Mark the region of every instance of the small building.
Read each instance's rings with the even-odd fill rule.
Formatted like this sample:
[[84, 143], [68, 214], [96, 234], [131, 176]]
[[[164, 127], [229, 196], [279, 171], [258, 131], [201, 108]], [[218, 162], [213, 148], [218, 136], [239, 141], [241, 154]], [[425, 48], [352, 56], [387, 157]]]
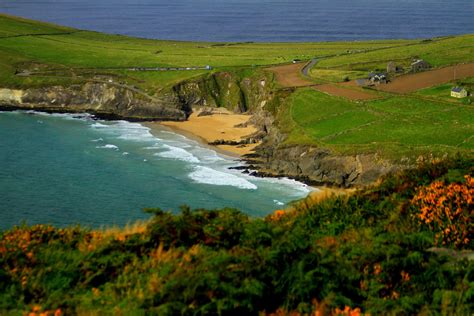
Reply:
[[388, 73], [392, 73], [396, 72], [396, 66], [395, 62], [392, 61], [388, 63], [387, 66], [387, 71]]
[[387, 83], [388, 80], [387, 75], [386, 73], [378, 73], [370, 72], [369, 75], [368, 80], [374, 84], [379, 84], [383, 83], [383, 84]]
[[393, 61], [392, 61], [387, 64], [387, 73], [398, 73], [403, 72], [403, 67], [398, 65]]
[[421, 59], [416, 59], [418, 60], [414, 60], [411, 64], [411, 71], [413, 72], [417, 72], [426, 70], [431, 68], [431, 65], [425, 61]]
[[468, 93], [467, 93], [466, 89], [465, 89], [461, 87], [455, 87], [451, 89], [451, 97], [459, 98], [463, 98], [467, 97]]
[[293, 62], [291, 63], [295, 64], [301, 62], [301, 59], [295, 59], [291, 61]]

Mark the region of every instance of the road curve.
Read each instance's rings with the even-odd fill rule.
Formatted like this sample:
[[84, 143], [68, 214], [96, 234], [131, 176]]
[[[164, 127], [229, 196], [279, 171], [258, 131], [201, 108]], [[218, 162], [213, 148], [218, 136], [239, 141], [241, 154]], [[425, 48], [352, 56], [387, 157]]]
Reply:
[[314, 67], [318, 62], [318, 60], [317, 58], [313, 58], [308, 64], [304, 66], [301, 70], [302, 75], [308, 78], [309, 79], [311, 79], [311, 75], [310, 77], [309, 72], [313, 66]]

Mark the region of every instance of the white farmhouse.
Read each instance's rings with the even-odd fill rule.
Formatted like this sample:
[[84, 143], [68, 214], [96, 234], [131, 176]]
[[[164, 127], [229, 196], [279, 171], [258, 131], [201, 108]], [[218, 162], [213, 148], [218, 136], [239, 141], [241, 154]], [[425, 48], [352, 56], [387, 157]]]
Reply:
[[460, 98], [468, 97], [467, 96], [467, 92], [464, 88], [460, 87], [453, 87], [451, 91], [451, 97]]

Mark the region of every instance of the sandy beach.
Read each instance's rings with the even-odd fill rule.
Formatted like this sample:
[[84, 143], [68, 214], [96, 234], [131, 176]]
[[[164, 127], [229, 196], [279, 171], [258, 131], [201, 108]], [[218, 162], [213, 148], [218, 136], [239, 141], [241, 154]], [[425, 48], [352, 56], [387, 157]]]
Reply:
[[[251, 135], [258, 130], [250, 124], [246, 127], [235, 127], [241, 124], [245, 123], [250, 119], [250, 115], [238, 114], [233, 113], [224, 109], [219, 109], [208, 115], [199, 116], [199, 112], [192, 113], [187, 121], [181, 122], [170, 121], [166, 122], [147, 123], [146, 125], [152, 128], [158, 124], [172, 129], [188, 137], [200, 140], [206, 144], [219, 140], [232, 141], [239, 141], [244, 137]], [[246, 154], [251, 153], [258, 144], [236, 145], [238, 146], [224, 145], [211, 146], [221, 152], [235, 157], [239, 157]]]

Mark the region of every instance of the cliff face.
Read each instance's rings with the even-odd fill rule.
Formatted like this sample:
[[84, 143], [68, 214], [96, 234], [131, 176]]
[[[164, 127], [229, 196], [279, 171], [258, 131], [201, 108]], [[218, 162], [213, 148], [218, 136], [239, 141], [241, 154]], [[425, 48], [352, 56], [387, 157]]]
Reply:
[[0, 109], [30, 109], [57, 112], [90, 112], [102, 117], [123, 118], [133, 120], [185, 120], [191, 112], [193, 107], [203, 106], [214, 107], [224, 107], [239, 113], [251, 111], [265, 104], [267, 100], [272, 98], [272, 93], [268, 86], [269, 75], [259, 74], [251, 78], [241, 78], [236, 74], [228, 72], [221, 72], [180, 83], [156, 97], [150, 96], [134, 87], [112, 82], [89, 82], [82, 85], [72, 85], [67, 87], [57, 86], [22, 90], [6, 89], [0, 89]]
[[101, 116], [110, 117], [125, 118], [133, 120], [144, 120], [148, 119], [167, 120], [186, 120], [186, 113], [176, 104], [171, 104], [163, 100], [147, 97], [138, 92], [128, 88], [104, 83], [87, 83], [83, 85], [74, 85], [67, 87], [56, 86], [44, 88], [22, 90], [0, 89], [0, 107], [4, 109], [28, 109], [58, 112], [90, 112]]
[[224, 107], [237, 113], [254, 112], [259, 108], [265, 106], [266, 103], [273, 99], [273, 92], [271, 88], [272, 79], [270, 74], [265, 74], [259, 73], [243, 78], [234, 73], [228, 72], [220, 72], [195, 80], [183, 82], [173, 87], [172, 91], [177, 103], [182, 104], [183, 107], [189, 111], [193, 107]]
[[270, 146], [261, 146], [257, 151], [257, 155], [261, 158], [258, 162], [252, 160], [261, 175], [284, 176], [292, 178], [314, 185], [326, 185], [344, 187], [365, 186], [373, 183], [382, 176], [397, 169], [397, 167], [384, 160], [379, 159], [374, 155], [366, 155], [342, 156], [332, 153], [328, 150], [323, 148], [314, 148], [306, 146], [299, 146], [270, 148]]
[[285, 145], [286, 135], [282, 134], [273, 122], [273, 116], [267, 111], [261, 110], [255, 114], [252, 120], [259, 128], [263, 134], [262, 144], [257, 147], [255, 155], [251, 155], [247, 160], [250, 165], [249, 169], [257, 170], [257, 174], [261, 176], [286, 176], [314, 185], [326, 185], [344, 187], [359, 187], [372, 184], [382, 176], [390, 172], [402, 168], [387, 160], [379, 158], [376, 154], [343, 155], [335, 153], [328, 149], [302, 145]]

